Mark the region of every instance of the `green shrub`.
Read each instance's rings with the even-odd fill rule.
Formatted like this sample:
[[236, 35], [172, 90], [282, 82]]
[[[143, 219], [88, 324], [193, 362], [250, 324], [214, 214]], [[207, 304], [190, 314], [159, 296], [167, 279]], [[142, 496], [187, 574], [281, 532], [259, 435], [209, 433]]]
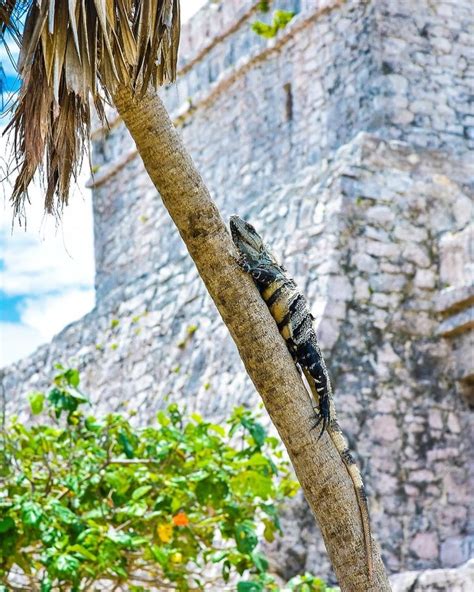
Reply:
[[[35, 425], [25, 426], [14, 416], [1, 437], [0, 543], [0, 590], [37, 589], [42, 591], [106, 589], [115, 585], [136, 592], [155, 586], [159, 589], [198, 590], [214, 585], [213, 589], [221, 589], [224, 581], [240, 592], [279, 590], [272, 578], [267, 574], [268, 562], [258, 548], [259, 532], [270, 542], [280, 529], [277, 512], [278, 503], [296, 492], [298, 485], [292, 480], [277, 439], [269, 437], [253, 413], [241, 407], [235, 409], [225, 426], [205, 422], [197, 413], [186, 418], [176, 403], [158, 413], [155, 424], [147, 427], [134, 427], [128, 418], [116, 413], [99, 419], [89, 414], [91, 408], [80, 388], [79, 372], [60, 367], [49, 394], [34, 392], [29, 397], [31, 412], [37, 416]], [[290, 583], [288, 589], [301, 592], [325, 590], [317, 580], [306, 574]]]

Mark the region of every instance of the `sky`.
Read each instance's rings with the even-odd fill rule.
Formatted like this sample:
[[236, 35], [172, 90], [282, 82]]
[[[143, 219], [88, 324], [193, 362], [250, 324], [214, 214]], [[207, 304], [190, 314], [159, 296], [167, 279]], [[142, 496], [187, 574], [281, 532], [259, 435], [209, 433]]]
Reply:
[[[84, 187], [90, 173], [85, 166], [77, 186], [73, 190], [59, 227], [51, 216], [43, 216], [42, 203], [43, 189], [36, 184], [31, 191], [31, 205], [27, 208], [28, 222], [26, 229], [15, 224], [12, 229], [12, 212], [8, 199], [8, 188], [0, 165], [0, 174], [2, 189], [0, 193], [0, 368], [30, 354], [40, 345], [49, 341], [68, 324], [80, 318], [94, 307], [94, 279], [93, 229], [91, 192]], [[9, 91], [15, 91], [18, 86], [14, 70], [9, 61], [4, 47], [0, 46], [0, 63], [4, 71], [5, 88]], [[181, 0], [182, 20], [186, 22], [207, 0]], [[0, 118], [0, 155], [7, 156], [9, 150], [5, 136], [1, 136], [6, 121]]]

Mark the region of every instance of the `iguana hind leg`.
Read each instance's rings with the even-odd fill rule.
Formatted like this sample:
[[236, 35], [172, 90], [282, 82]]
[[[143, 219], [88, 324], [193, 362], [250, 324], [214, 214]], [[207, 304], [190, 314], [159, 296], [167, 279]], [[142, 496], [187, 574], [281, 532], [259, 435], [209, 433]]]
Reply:
[[310, 340], [298, 348], [298, 361], [302, 366], [307, 380], [318, 408], [316, 415], [316, 422], [311, 429], [315, 429], [322, 424], [320, 437], [329, 424], [331, 419], [330, 406], [330, 398], [331, 388], [327, 372], [319, 348], [315, 347]]

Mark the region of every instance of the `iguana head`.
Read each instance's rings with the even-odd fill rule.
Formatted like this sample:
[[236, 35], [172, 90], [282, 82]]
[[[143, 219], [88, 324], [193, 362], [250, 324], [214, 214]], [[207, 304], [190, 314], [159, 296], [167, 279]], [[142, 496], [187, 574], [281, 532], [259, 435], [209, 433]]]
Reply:
[[230, 228], [233, 241], [240, 253], [245, 259], [248, 264], [253, 267], [258, 266], [278, 265], [268, 248], [264, 244], [260, 236], [252, 225], [246, 222], [236, 215], [230, 217]]

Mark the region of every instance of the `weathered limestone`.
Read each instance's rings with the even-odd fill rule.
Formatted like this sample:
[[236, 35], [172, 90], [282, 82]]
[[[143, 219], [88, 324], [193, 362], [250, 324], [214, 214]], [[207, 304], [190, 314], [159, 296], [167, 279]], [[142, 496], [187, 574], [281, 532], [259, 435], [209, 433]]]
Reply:
[[[470, 213], [474, 167], [468, 153], [473, 147], [474, 117], [467, 100], [472, 17], [468, 0], [431, 2], [306, 0], [274, 2], [275, 6], [296, 10], [297, 16], [275, 40], [265, 41], [250, 31], [249, 22], [256, 18], [256, 1], [227, 1], [204, 9], [183, 33], [181, 76], [177, 85], [162, 93], [225, 218], [234, 212], [252, 221], [282, 259], [310, 300], [333, 381], [341, 423], [362, 469], [369, 494], [373, 524], [390, 571], [425, 570], [412, 590], [464, 590], [442, 586], [442, 578], [458, 586], [454, 572], [436, 569], [460, 566], [473, 554], [474, 534], [469, 519], [472, 415], [467, 407], [473, 374], [471, 362], [472, 317], [467, 313], [473, 302]], [[234, 404], [257, 405], [257, 398], [232, 344], [136, 154], [126, 130], [116, 121], [108, 131], [96, 130], [94, 145], [94, 192], [97, 307], [28, 358], [6, 369], [7, 412], [17, 411], [24, 392], [46, 385], [54, 362], [75, 363], [100, 410], [136, 409], [140, 420], [153, 421], [155, 411], [175, 399], [213, 419], [222, 420]], [[285, 576], [307, 569], [329, 576], [329, 565], [312, 519], [301, 499], [286, 510], [285, 539], [276, 542], [272, 550], [276, 571]], [[401, 577], [399, 590], [411, 589], [418, 572]]]
[[392, 576], [391, 581], [393, 592], [470, 592], [474, 586], [474, 559], [457, 569], [450, 569], [428, 570], [420, 572], [406, 572], [403, 574]]

